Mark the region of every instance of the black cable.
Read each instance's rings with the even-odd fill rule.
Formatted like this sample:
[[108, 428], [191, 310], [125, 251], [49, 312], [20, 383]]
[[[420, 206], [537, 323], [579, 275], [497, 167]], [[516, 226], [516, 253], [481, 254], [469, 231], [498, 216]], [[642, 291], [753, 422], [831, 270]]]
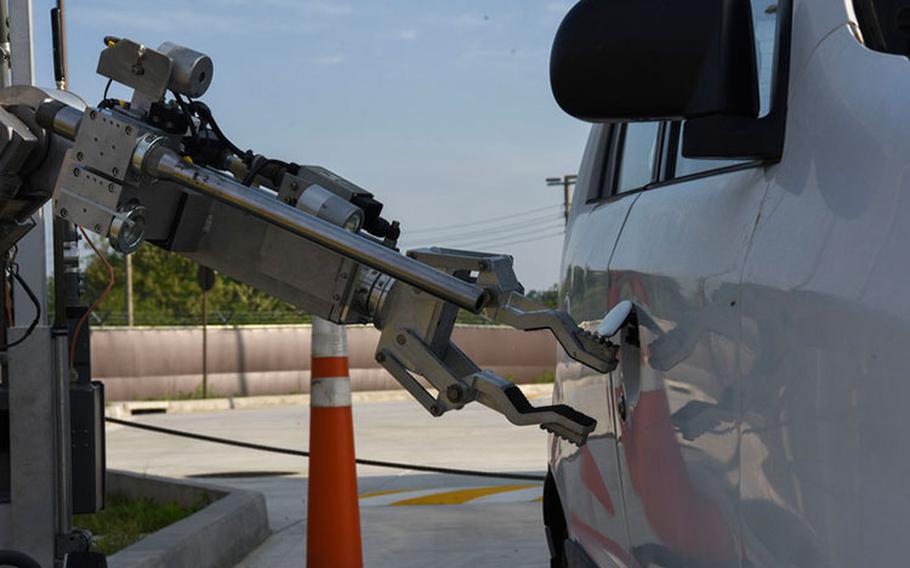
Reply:
[[108, 95], [109, 95], [109, 90], [112, 84], [113, 79], [109, 79], [106, 84], [103, 94], [103, 97], [101, 101], [97, 106], [101, 109], [111, 108], [115, 106], [119, 102], [115, 99], [110, 99]]
[[41, 568], [39, 563], [29, 556], [19, 551], [5, 550], [0, 550], [0, 566], [11, 566], [15, 568]]
[[289, 165], [285, 162], [277, 159], [269, 158], [258, 160], [258, 161], [248, 172], [242, 181], [242, 185], [249, 186], [254, 182], [256, 177], [269, 165], [276, 165], [282, 168], [287, 169]]
[[[109, 417], [105, 417], [106, 422], [139, 429], [191, 439], [256, 450], [295, 456], [309, 457], [311, 452], [238, 441], [182, 431]], [[545, 476], [527, 474], [501, 473], [459, 469], [365, 459], [358, 459], [354, 461], [360, 465], [445, 474], [528, 481], [545, 481]]]
[[242, 150], [231, 141], [223, 132], [212, 114], [211, 109], [204, 103], [200, 101], [190, 101], [189, 108], [199, 116], [200, 120], [208, 124], [217, 137], [229, 147], [233, 153], [240, 157], [251, 155], [251, 152]]
[[190, 105], [185, 101], [180, 94], [175, 91], [171, 90], [171, 94], [172, 93], [178, 105], [181, 109], [187, 116], [189, 124], [189, 127], [192, 137], [195, 138], [197, 134], [195, 123], [193, 121], [193, 114], [190, 109]]
[[36, 313], [34, 318], [25, 332], [24, 335], [15, 341], [7, 344], [6, 349], [19, 345], [30, 336], [40, 321], [41, 313], [41, 307], [38, 299], [23, 278], [19, 275], [18, 271], [12, 271], [12, 275], [21, 285], [36, 309]]

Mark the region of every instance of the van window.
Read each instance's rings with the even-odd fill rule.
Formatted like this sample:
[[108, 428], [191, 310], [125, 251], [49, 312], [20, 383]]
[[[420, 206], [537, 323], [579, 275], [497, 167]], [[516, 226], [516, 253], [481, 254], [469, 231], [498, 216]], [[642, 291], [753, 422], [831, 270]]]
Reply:
[[595, 124], [591, 129], [589, 137], [577, 175], [573, 197], [573, 201], [589, 203], [597, 201], [603, 197], [604, 170], [612, 137], [612, 126], [604, 124]]
[[760, 106], [759, 116], [767, 115], [770, 110], [774, 65], [774, 59], [777, 35], [776, 30], [778, 6], [778, 0], [752, 0], [753, 20], [759, 84]]
[[[769, 114], [771, 104], [775, 50], [777, 34], [776, 29], [778, 6], [777, 0], [752, 0], [753, 19], [759, 86], [760, 106], [759, 117]], [[743, 160], [691, 159], [683, 157], [681, 139], [676, 146], [676, 164], [674, 177], [682, 177], [740, 164]], [[679, 132], [678, 128], [673, 130]]]
[[910, 55], [910, 36], [907, 32], [910, 21], [910, 7], [902, 0], [854, 0], [853, 5], [855, 14], [864, 45], [868, 48], [877, 51], [899, 55]]
[[616, 181], [616, 194], [642, 188], [652, 182], [654, 178], [654, 170], [658, 145], [659, 122], [626, 123], [621, 136], [621, 154], [618, 158]]

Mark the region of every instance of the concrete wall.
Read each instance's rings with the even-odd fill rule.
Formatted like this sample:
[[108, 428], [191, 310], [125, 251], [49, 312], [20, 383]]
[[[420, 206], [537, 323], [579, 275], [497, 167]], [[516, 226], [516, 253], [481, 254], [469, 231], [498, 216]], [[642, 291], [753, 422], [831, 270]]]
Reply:
[[[200, 327], [138, 328], [102, 328], [92, 330], [93, 378], [105, 381], [107, 400], [137, 400], [175, 397], [195, 392], [202, 382], [202, 331]], [[245, 396], [309, 392], [310, 364], [310, 325], [286, 326], [208, 327], [208, 382], [210, 395]], [[522, 332], [499, 326], [458, 326], [453, 334], [454, 342], [483, 368], [492, 370], [517, 382], [529, 382], [554, 370], [557, 345], [548, 332]], [[352, 326], [348, 328], [351, 374], [354, 390], [378, 390], [399, 387], [398, 383], [375, 362], [374, 355], [380, 332], [370, 326]]]

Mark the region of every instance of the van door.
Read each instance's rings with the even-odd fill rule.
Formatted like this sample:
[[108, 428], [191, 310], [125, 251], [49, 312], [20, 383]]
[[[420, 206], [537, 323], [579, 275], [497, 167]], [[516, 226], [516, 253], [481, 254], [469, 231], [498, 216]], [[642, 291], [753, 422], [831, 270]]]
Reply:
[[642, 191], [630, 213], [609, 269], [618, 300], [631, 299], [636, 307], [637, 337], [629, 333], [623, 339], [621, 361], [615, 376], [618, 442], [631, 549], [640, 566], [733, 566], [739, 563], [737, 504], [739, 475], [738, 442], [740, 377], [736, 348], [740, 338], [739, 283], [747, 248], [767, 184], [763, 167], [747, 164], [742, 168]]
[[[569, 404], [597, 420], [596, 430], [589, 436], [587, 444], [580, 448], [551, 435], [550, 458], [551, 468], [563, 507], [569, 538], [585, 549], [586, 553], [601, 566], [628, 565], [628, 542], [617, 457], [613, 394], [609, 375], [598, 373], [568, 358], [560, 348], [553, 402]], [[587, 148], [578, 175], [563, 255], [561, 290], [561, 304], [576, 320], [595, 326], [610, 306], [608, 265], [623, 224], [636, 195], [613, 196], [607, 180], [617, 129], [606, 125], [596, 125], [592, 129]]]
[[[614, 376], [619, 458], [632, 556], [640, 566], [732, 566], [741, 565], [741, 540], [738, 514], [739, 470], [739, 428], [741, 421], [741, 375], [738, 346], [741, 339], [741, 280], [746, 256], [767, 188], [770, 167], [757, 162], [690, 160], [680, 156], [680, 125], [672, 124], [664, 137], [665, 167], [663, 181], [641, 189], [620, 236], [609, 270], [617, 301], [627, 299], [636, 305], [636, 319], [623, 338], [621, 362]], [[763, 114], [770, 105], [776, 18], [776, 2], [753, 1], [753, 13], [759, 56]], [[615, 176], [621, 181], [625, 162], [635, 160], [636, 147], [622, 147]]]

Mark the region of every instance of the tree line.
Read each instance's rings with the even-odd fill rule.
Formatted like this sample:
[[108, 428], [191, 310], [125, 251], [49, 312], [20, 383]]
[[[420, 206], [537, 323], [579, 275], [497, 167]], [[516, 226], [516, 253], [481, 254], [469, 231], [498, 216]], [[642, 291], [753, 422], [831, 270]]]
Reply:
[[[198, 264], [184, 257], [149, 244], [143, 244], [132, 256], [133, 302], [134, 325], [199, 325], [202, 320], [202, 292], [197, 281]], [[299, 308], [217, 272], [215, 284], [206, 297], [209, 323], [219, 325], [310, 323], [311, 317]], [[101, 251], [114, 270], [115, 284], [110, 294], [95, 310], [93, 325], [127, 325], [125, 262], [123, 255], [106, 247]], [[84, 297], [90, 303], [103, 292], [108, 282], [108, 271], [97, 256], [92, 256], [84, 271]], [[555, 286], [549, 290], [528, 292], [530, 296], [550, 307], [556, 307], [557, 293]], [[488, 323], [485, 319], [462, 311], [458, 321], [465, 323]]]

